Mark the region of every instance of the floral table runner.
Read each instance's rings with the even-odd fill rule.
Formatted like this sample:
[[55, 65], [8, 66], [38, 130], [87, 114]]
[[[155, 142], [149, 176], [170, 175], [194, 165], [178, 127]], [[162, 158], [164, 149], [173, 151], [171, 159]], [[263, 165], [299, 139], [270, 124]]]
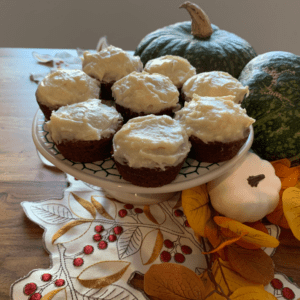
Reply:
[[[202, 246], [195, 237], [192, 229], [190, 228], [182, 209], [180, 200], [176, 199], [150, 206], [136, 206], [121, 203], [111, 198], [101, 189], [96, 190], [71, 176], [66, 175], [70, 185], [65, 191], [63, 199], [58, 200], [53, 199], [36, 202], [23, 202], [22, 206], [28, 218], [39, 225], [45, 230], [43, 238], [44, 246], [49, 253], [51, 260], [51, 266], [44, 270], [35, 270], [11, 285], [11, 299], [16, 300], [60, 299], [77, 300], [112, 299], [116, 300], [127, 299], [149, 299], [141, 288], [137, 288], [133, 280], [137, 276], [143, 276], [153, 264], [161, 264], [168, 262], [186, 266], [199, 275], [207, 268]], [[265, 289], [273, 294], [279, 299], [298, 299], [300, 295], [300, 288], [293, 284], [284, 274], [275, 274], [275, 278]], [[273, 225], [268, 227], [269, 233], [278, 238], [280, 230], [278, 226]], [[274, 253], [274, 248], [265, 248], [265, 252], [270, 255]]]

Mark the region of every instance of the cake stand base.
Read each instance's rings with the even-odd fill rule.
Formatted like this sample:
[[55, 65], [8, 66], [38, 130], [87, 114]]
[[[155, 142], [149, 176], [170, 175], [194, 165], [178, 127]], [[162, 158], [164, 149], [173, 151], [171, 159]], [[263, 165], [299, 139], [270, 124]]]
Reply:
[[115, 199], [124, 203], [132, 204], [137, 205], [150, 205], [159, 203], [170, 200], [179, 200], [181, 196], [181, 192], [159, 193], [155, 194], [133, 193], [122, 192], [114, 190], [110, 190], [104, 189], [105, 192], [110, 196]]

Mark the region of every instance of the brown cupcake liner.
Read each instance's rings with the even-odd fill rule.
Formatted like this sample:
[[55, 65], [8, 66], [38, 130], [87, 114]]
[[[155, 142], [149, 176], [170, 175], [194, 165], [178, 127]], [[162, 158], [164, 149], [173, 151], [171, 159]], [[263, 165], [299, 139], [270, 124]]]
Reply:
[[113, 134], [107, 138], [103, 138], [99, 140], [87, 141], [71, 141], [63, 140], [61, 144], [56, 144], [56, 146], [60, 152], [65, 158], [75, 162], [89, 163], [109, 158], [111, 156], [112, 146], [112, 142]]
[[128, 108], [126, 108], [116, 103], [116, 109], [122, 116], [124, 120], [124, 124], [125, 123], [129, 120], [136, 117], [148, 115], [152, 114], [157, 115], [168, 115], [172, 118], [174, 114], [173, 111], [174, 108], [168, 108], [164, 109], [157, 113], [146, 113], [142, 112], [140, 113], [134, 112]]
[[226, 143], [215, 141], [217, 142], [211, 142], [205, 143], [200, 139], [194, 136], [190, 136], [190, 141], [192, 145], [191, 150], [188, 156], [199, 161], [199, 162], [216, 163], [226, 161], [232, 159], [236, 155], [247, 140], [250, 132], [248, 128], [247, 132], [247, 136], [245, 138], [235, 141]]
[[135, 185], [145, 187], [158, 187], [163, 186], [172, 182], [176, 178], [180, 171], [182, 167], [185, 160], [185, 158], [182, 162], [175, 166], [168, 166], [163, 170], [156, 168], [150, 169], [152, 168], [135, 168], [129, 167], [126, 163], [125, 165], [118, 163], [120, 162], [115, 161], [116, 166], [119, 172], [123, 179], [130, 182]]

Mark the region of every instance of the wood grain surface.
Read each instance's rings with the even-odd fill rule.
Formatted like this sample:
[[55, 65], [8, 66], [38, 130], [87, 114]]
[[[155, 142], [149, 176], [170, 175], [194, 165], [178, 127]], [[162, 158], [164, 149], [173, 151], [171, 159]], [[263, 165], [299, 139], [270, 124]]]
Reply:
[[[41, 73], [50, 71], [49, 65], [43, 65], [36, 62], [32, 56], [32, 51], [54, 54], [62, 50], [56, 49], [27, 49], [1, 48], [0, 54], [0, 187], [0, 300], [10, 299], [10, 286], [17, 280], [25, 276], [34, 269], [42, 268], [46, 269], [50, 267], [49, 255], [44, 249], [42, 240], [43, 230], [37, 225], [29, 220], [23, 210], [20, 202], [27, 201], [35, 201], [47, 199], [61, 199], [63, 192], [67, 185], [64, 173], [54, 168], [44, 166], [38, 157], [31, 135], [32, 120], [38, 108], [35, 98], [37, 84], [29, 79], [31, 73]], [[280, 236], [281, 244], [273, 257], [277, 272], [281, 272], [292, 278], [300, 286], [300, 242], [295, 239], [289, 230], [283, 230]], [[71, 53], [76, 54], [75, 50], [67, 50]]]

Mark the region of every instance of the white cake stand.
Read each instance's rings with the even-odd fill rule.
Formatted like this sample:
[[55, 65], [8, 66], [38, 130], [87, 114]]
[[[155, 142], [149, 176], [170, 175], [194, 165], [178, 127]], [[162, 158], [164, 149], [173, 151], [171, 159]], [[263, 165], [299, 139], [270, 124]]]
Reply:
[[250, 133], [246, 142], [235, 157], [228, 161], [216, 164], [199, 162], [188, 158], [184, 164], [177, 178], [171, 183], [161, 187], [153, 188], [149, 188], [136, 186], [122, 179], [116, 168], [112, 159], [90, 163], [77, 163], [64, 158], [57, 149], [52, 140], [48, 131], [44, 129], [45, 120], [42, 112], [38, 110], [33, 120], [32, 129], [32, 134], [33, 140], [38, 151], [49, 161], [59, 169], [90, 185], [103, 188], [110, 195], [121, 202], [142, 205], [149, 205], [168, 200], [174, 197], [180, 197], [180, 191], [197, 186], [210, 181], [218, 177], [228, 171], [241, 161], [252, 145], [254, 135], [252, 125], [250, 128]]

